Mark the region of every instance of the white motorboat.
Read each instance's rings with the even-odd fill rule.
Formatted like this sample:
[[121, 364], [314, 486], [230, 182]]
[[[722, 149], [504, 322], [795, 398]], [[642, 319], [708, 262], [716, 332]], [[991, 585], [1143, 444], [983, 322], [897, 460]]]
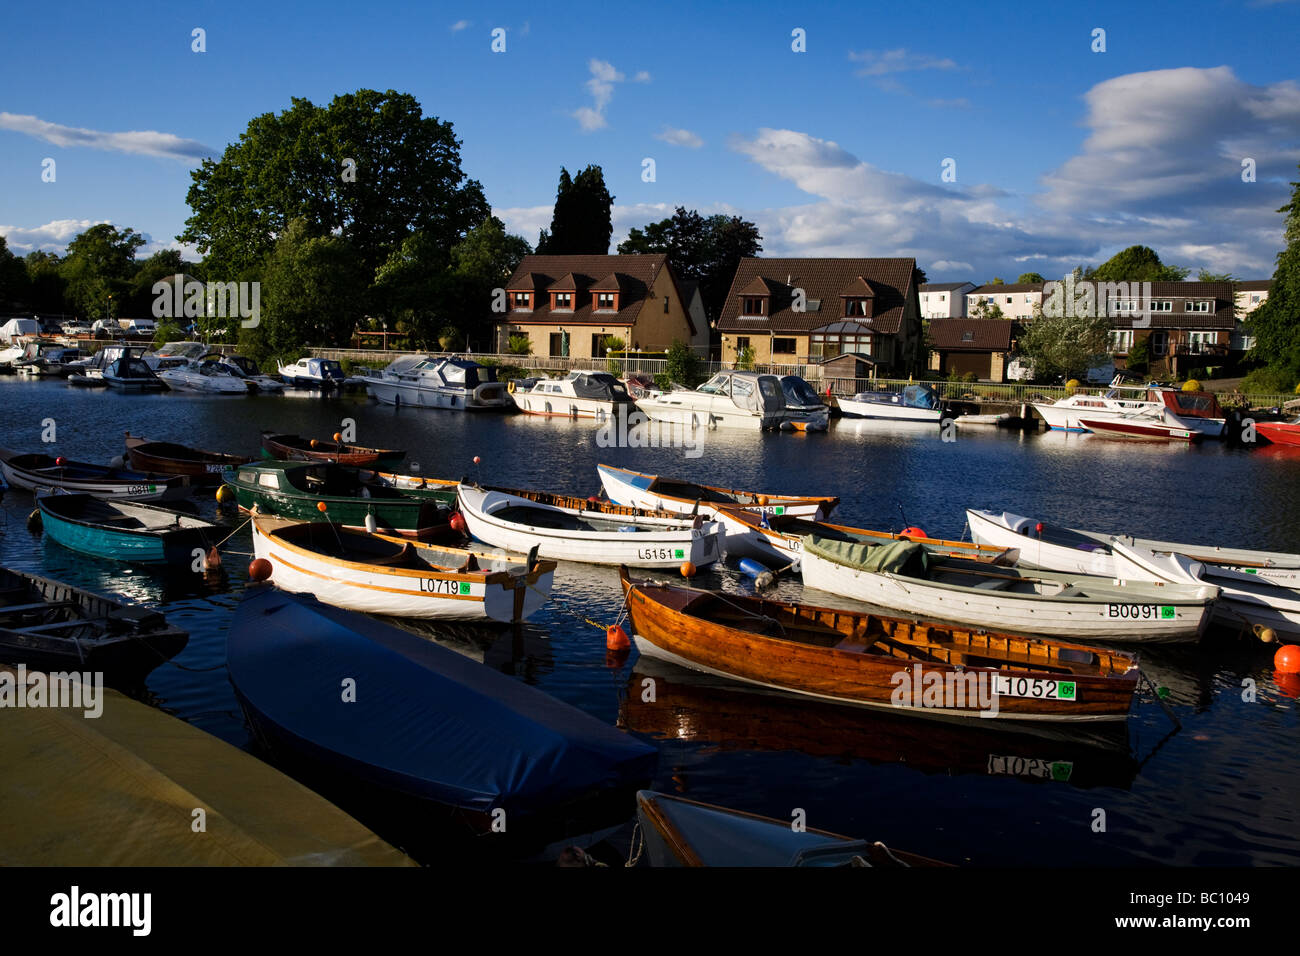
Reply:
[[783, 431], [826, 431], [829, 423], [829, 407], [825, 404], [806, 380], [796, 374], [780, 377], [786, 405], [785, 417], [781, 425]]
[[462, 483], [457, 490], [459, 507], [470, 534], [479, 541], [515, 553], [528, 552], [536, 546], [538, 555], [545, 558], [617, 566], [676, 569], [688, 561], [700, 569], [722, 559], [725, 536], [721, 523], [660, 512], [650, 512], [579, 498], [538, 492], [480, 488]]
[[346, 378], [341, 365], [335, 360], [311, 357], [305, 357], [289, 365], [280, 365], [278, 371], [286, 385], [302, 388], [317, 388], [325, 390], [341, 388]]
[[238, 355], [210, 356], [207, 361], [216, 362], [230, 374], [243, 380], [248, 387], [249, 391], [258, 393], [279, 394], [284, 392], [286, 387], [282, 381], [262, 373], [256, 361], [247, 357]]
[[249, 388], [242, 378], [235, 377], [218, 362], [190, 361], [182, 365], [171, 368], [165, 368], [157, 372], [157, 376], [173, 390], [206, 393], [211, 394], [248, 395]]
[[1219, 596], [1219, 588], [1209, 584], [1152, 583], [998, 566], [979, 561], [935, 556], [916, 541], [899, 541], [881, 545], [827, 540], [811, 535], [804, 539], [801, 572], [805, 586], [921, 618], [948, 621], [1019, 634], [1130, 641], [1196, 641], [1209, 624], [1212, 606]]
[[739, 428], [757, 430], [779, 429], [786, 416], [786, 400], [780, 378], [774, 375], [732, 370], [719, 372], [695, 390], [677, 389], [666, 392], [653, 392], [648, 397], [637, 399], [637, 406], [653, 420], [690, 428], [711, 427]]
[[933, 388], [923, 384], [911, 384], [904, 387], [902, 392], [879, 391], [857, 393], [853, 399], [837, 399], [840, 409], [844, 417], [883, 419], [895, 421], [932, 422], [937, 424], [946, 415], [942, 402]]
[[459, 357], [436, 358], [425, 355], [408, 355], [397, 359], [379, 374], [358, 377], [368, 389], [370, 395], [383, 404], [474, 411], [507, 411], [514, 408], [514, 403], [504, 383], [496, 381], [496, 369]]
[[143, 361], [154, 371], [176, 366], [202, 358], [208, 351], [208, 346], [201, 342], [185, 340], [166, 343], [154, 351], [145, 353], [142, 357]]
[[1204, 433], [1166, 408], [1160, 407], [1149, 407], [1112, 417], [1094, 418], [1081, 414], [1078, 420], [1080, 425], [1098, 438], [1132, 441], [1175, 441], [1189, 443], [1199, 442], [1205, 437]]
[[634, 409], [635, 405], [624, 384], [608, 372], [574, 370], [561, 380], [533, 379], [513, 383], [510, 392], [516, 405], [526, 414], [591, 419], [602, 421]]
[[794, 515], [821, 520], [826, 519], [841, 499], [831, 496], [798, 496], [769, 494], [725, 488], [643, 473], [598, 463], [597, 470], [605, 493], [613, 503], [642, 509], [665, 511], [683, 515], [703, 514], [710, 517], [718, 507], [733, 506], [769, 512], [774, 515]]
[[1183, 427], [1199, 432], [1203, 437], [1218, 438], [1223, 436], [1226, 422], [1223, 411], [1214, 394], [1207, 392], [1186, 392], [1165, 386], [1124, 384], [1124, 377], [1121, 373], [1112, 381], [1110, 389], [1103, 394], [1076, 393], [1053, 403], [1033, 403], [1034, 408], [1050, 429], [1078, 432], [1091, 430], [1080, 420], [1085, 418], [1094, 421], [1114, 419], [1137, 412], [1164, 409], [1179, 419]]

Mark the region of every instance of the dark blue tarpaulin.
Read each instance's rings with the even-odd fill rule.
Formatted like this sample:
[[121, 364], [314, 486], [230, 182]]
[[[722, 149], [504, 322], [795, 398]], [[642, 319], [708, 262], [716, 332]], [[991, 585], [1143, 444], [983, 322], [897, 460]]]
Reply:
[[[597, 790], [647, 780], [654, 767], [655, 749], [541, 691], [418, 636], [365, 616], [327, 606], [306, 595], [287, 594], [268, 586], [249, 589], [236, 613], [228, 635], [229, 676], [253, 725], [273, 734], [277, 745], [362, 780], [461, 809], [488, 812], [495, 808], [529, 812]], [[344, 701], [345, 680], [355, 681], [355, 702]]]

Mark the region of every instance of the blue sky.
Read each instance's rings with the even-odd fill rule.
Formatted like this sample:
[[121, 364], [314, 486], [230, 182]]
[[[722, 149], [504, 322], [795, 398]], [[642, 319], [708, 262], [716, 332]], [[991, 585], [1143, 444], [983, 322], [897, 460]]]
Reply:
[[[615, 200], [615, 243], [629, 228], [669, 215], [675, 206], [736, 213], [758, 222], [769, 255], [912, 255], [934, 281], [1014, 276], [1029, 270], [1057, 276], [1077, 262], [1098, 262], [1134, 241], [1153, 245], [1166, 261], [1249, 277], [1268, 276], [1281, 241], [1281, 216], [1300, 157], [1300, 94], [1292, 46], [1300, 31], [1300, 3], [1235, 0], [1165, 4], [973, 4], [955, 9], [912, 5], [693, 4], [368, 4], [323, 0], [294, 8], [249, 3], [9, 5], [0, 48], [0, 229], [16, 252], [61, 247], [85, 225], [106, 220], [147, 234], [151, 250], [172, 244], [189, 212], [184, 199], [198, 156], [220, 153], [258, 113], [286, 109], [292, 95], [318, 102], [363, 87], [411, 92], [429, 113], [454, 123], [467, 173], [481, 182], [497, 214], [531, 242], [548, 222], [559, 168], [600, 164]], [[191, 30], [205, 29], [207, 52], [191, 52]], [[506, 52], [491, 52], [492, 29], [506, 29]], [[1241, 159], [1255, 160], [1256, 182], [1242, 183]], [[56, 161], [56, 182], [41, 182], [42, 160]], [[806, 30], [806, 52], [791, 51], [793, 29]], [[956, 182], [941, 182], [943, 160], [955, 160]], [[1091, 50], [1095, 28], [1105, 29], [1105, 53]], [[655, 160], [655, 182], [642, 181], [642, 160]]]

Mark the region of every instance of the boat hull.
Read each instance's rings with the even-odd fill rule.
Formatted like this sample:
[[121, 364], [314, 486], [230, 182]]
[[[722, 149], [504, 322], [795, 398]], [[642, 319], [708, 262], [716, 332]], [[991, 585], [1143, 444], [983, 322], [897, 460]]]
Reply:
[[1264, 422], [1255, 424], [1255, 430], [1257, 434], [1262, 435], [1271, 443], [1292, 446], [1300, 446], [1300, 425], [1293, 422]]
[[900, 404], [857, 401], [850, 399], [837, 399], [840, 410], [846, 417], [895, 421], [921, 422], [938, 424], [944, 416], [942, 409], [932, 409], [912, 408]]
[[[756, 511], [768, 510], [777, 515], [792, 515], [820, 520], [826, 519], [840, 500], [836, 497], [787, 496], [749, 492], [710, 486], [691, 486], [688, 482], [683, 490], [698, 489], [696, 497], [670, 493], [658, 487], [659, 479], [655, 476], [605, 465], [596, 465], [605, 494], [615, 503], [641, 509], [663, 511], [686, 515], [692, 514], [697, 508], [704, 515], [715, 514], [719, 505], [737, 506]], [[708, 499], [725, 498], [725, 502]]]
[[375, 377], [362, 377], [370, 396], [380, 403], [388, 405], [464, 411], [494, 411], [505, 412], [513, 409], [515, 404], [503, 383], [485, 383], [474, 390], [439, 387], [394, 381]]
[[554, 393], [538, 394], [517, 391], [513, 393], [513, 401], [522, 413], [535, 416], [604, 421], [636, 410], [636, 405], [569, 396]]
[[58, 467], [51, 458], [48, 465], [35, 463], [29, 466], [12, 458], [0, 458], [0, 468], [8, 485], [34, 493], [54, 489], [70, 493], [84, 493], [106, 499], [125, 499], [137, 501], [151, 501], [176, 499], [188, 496], [190, 488], [183, 478], [130, 472], [119, 469], [73, 463]]
[[311, 441], [315, 447], [305, 448], [284, 439], [290, 437], [263, 433], [262, 440], [263, 453], [269, 458], [286, 461], [313, 461], [334, 463], [356, 467], [370, 467], [387, 470], [398, 467], [406, 457], [406, 452], [392, 449], [363, 448], [343, 443], [340, 447], [329, 442]]
[[1200, 441], [1204, 436], [1200, 431], [1158, 424], [1143, 424], [1120, 417], [1109, 419], [1085, 417], [1079, 419], [1080, 426], [1100, 437], [1118, 439], [1144, 441], [1169, 441], [1194, 442]]
[[126, 456], [129, 464], [135, 470], [150, 473], [187, 476], [191, 485], [220, 485], [224, 471], [253, 460], [245, 457], [192, 449], [172, 443], [152, 441], [133, 435], [126, 434]]
[[234, 491], [240, 511], [274, 515], [302, 521], [318, 521], [323, 519], [317, 503], [326, 503], [328, 520], [350, 529], [367, 530], [367, 518], [372, 517], [378, 530], [423, 540], [430, 539], [447, 532], [447, 517], [436, 501], [411, 498], [407, 500], [365, 499], [287, 493], [280, 490], [261, 490], [242, 485], [230, 479], [228, 472], [224, 482]]
[[134, 564], [164, 566], [187, 571], [208, 552], [215, 542], [214, 536], [198, 528], [175, 529], [159, 533], [155, 532], [120, 530], [65, 518], [50, 511], [42, 499], [38, 499], [44, 533], [52, 540], [65, 548], [102, 559]]

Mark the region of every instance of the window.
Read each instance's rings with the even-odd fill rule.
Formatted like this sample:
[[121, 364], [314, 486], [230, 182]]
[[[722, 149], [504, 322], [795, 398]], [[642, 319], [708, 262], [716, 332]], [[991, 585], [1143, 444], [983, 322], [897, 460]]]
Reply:
[[607, 354], [607, 349], [605, 343], [606, 339], [606, 335], [602, 334], [593, 334], [591, 337], [591, 354], [593, 358], [605, 358]]
[[263, 473], [258, 476], [258, 483], [260, 486], [272, 489], [278, 489], [279, 485], [277, 477], [274, 473]]
[[1200, 354], [1208, 351], [1211, 346], [1217, 345], [1217, 332], [1191, 332], [1187, 333], [1188, 352], [1195, 354]]
[[1138, 311], [1138, 301], [1134, 299], [1111, 299], [1108, 303], [1108, 313], [1115, 314]]
[[774, 338], [772, 343], [774, 354], [787, 355], [794, 355], [796, 352], [796, 339], [792, 338]]
[[615, 294], [611, 292], [601, 292], [597, 294], [597, 310], [614, 310], [615, 306]]
[[1122, 354], [1127, 354], [1132, 346], [1133, 338], [1133, 331], [1131, 330], [1111, 330], [1109, 333], [1109, 343], [1110, 349], [1113, 353]]
[[1211, 303], [1210, 300], [1187, 300], [1185, 303], [1185, 311], [1191, 313], [1207, 313], [1211, 311], [1210, 307]]
[[665, 294], [663, 301], [663, 310], [664, 314], [669, 314], [670, 310], [670, 302], [669, 297]]
[[847, 317], [866, 317], [870, 315], [868, 304], [866, 298], [847, 298], [845, 301], [845, 308], [844, 315]]
[[573, 307], [572, 305], [573, 295], [571, 292], [559, 292], [553, 293], [554, 303], [553, 308], [557, 310], [567, 310], [571, 311]]
[[1034, 293], [1025, 293], [1024, 300], [1025, 304], [1033, 304], [1035, 300], [1034, 299]]
[[940, 294], [939, 297], [939, 301], [946, 301], [946, 295], [944, 294]]
[[766, 298], [759, 296], [746, 296], [743, 300], [742, 314], [746, 316], [762, 316], [766, 314]]
[[1252, 294], [1250, 299], [1251, 305], [1258, 304], [1261, 300], [1261, 296], [1257, 294]]
[[1149, 304], [1150, 311], [1155, 312], [1172, 312], [1173, 305], [1172, 300], [1152, 300]]
[[515, 309], [519, 309], [530, 310], [531, 294], [526, 292], [517, 292], [513, 294], [513, 304]]
[[736, 342], [736, 349], [738, 353], [750, 348], [750, 337], [737, 337]]
[[1160, 357], [1164, 357], [1168, 352], [1168, 332], [1163, 330], [1158, 330], [1151, 333], [1149, 337], [1150, 350], [1152, 355]]
[[551, 333], [549, 337], [549, 355], [552, 357], [567, 357], [569, 353], [569, 343], [567, 333], [559, 332], [561, 333]]
[[1010, 305], [1013, 303], [1013, 296], [1007, 295], [1005, 298], [1005, 304]]
[[974, 343], [974, 332], [969, 330], [962, 332], [962, 343]]

